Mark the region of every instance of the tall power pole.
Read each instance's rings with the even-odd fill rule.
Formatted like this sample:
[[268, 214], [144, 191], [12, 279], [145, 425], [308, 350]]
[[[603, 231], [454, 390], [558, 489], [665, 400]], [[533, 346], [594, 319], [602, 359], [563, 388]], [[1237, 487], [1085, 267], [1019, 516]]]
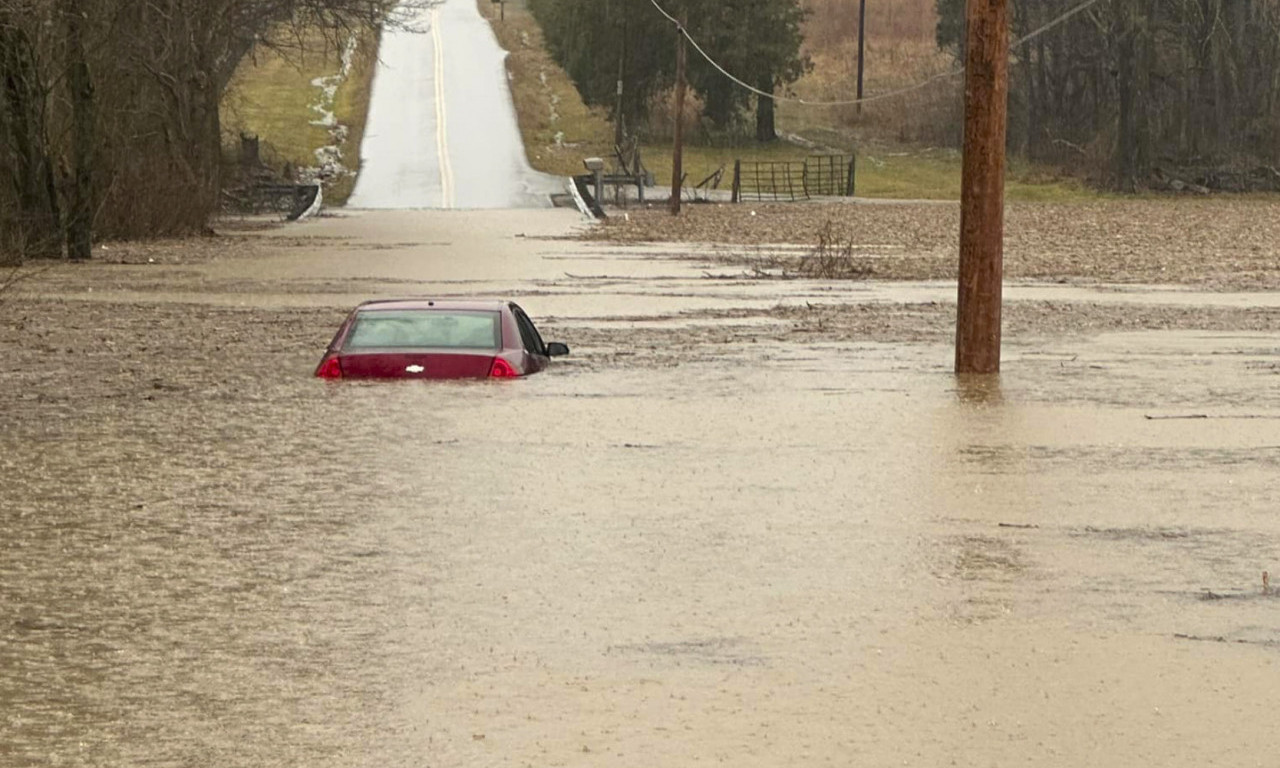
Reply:
[[864, 63], [865, 35], [865, 22], [866, 0], [860, 0], [859, 18], [858, 47], [857, 78], [857, 86], [856, 97], [858, 101], [856, 105], [857, 114], [861, 114], [862, 110]]
[[682, 15], [677, 31], [678, 38], [677, 49], [675, 108], [673, 148], [672, 189], [670, 203], [670, 210], [673, 215], [679, 215], [681, 204], [681, 191], [683, 175], [682, 164], [683, 122], [683, 112], [686, 86], [685, 79], [686, 59], [685, 26], [687, 22], [687, 15]]
[[967, 0], [966, 12], [965, 101], [955, 373], [996, 373], [1000, 370], [1004, 177], [1008, 82], [1007, 67], [1009, 53], [1007, 0]]

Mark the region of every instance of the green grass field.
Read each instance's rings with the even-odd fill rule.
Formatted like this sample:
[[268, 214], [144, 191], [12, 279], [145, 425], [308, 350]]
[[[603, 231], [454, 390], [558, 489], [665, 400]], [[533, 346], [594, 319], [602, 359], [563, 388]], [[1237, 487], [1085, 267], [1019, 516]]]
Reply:
[[[332, 143], [328, 129], [310, 123], [320, 116], [312, 107], [321, 99], [321, 89], [311, 83], [317, 78], [334, 75], [341, 71], [341, 50], [317, 38], [309, 42], [306, 50], [285, 55], [265, 50], [241, 63], [223, 100], [223, 118], [226, 152], [233, 158], [238, 151], [238, 136], [242, 133], [258, 136], [261, 140], [263, 160], [278, 173], [286, 162], [296, 167], [316, 166], [316, 150]], [[333, 112], [339, 124], [347, 127], [349, 133], [340, 146], [344, 164], [354, 175], [338, 177], [325, 185], [325, 199], [329, 204], [342, 205], [350, 194], [359, 164], [359, 146], [363, 135], [376, 56], [374, 35], [359, 41], [349, 76], [335, 94]]]
[[[879, 198], [959, 200], [961, 188], [961, 156], [959, 152], [934, 150], [919, 152], [873, 150], [858, 156], [856, 194], [863, 197]], [[1006, 200], [1029, 202], [1061, 202], [1099, 199], [1100, 193], [1086, 187], [1077, 180], [1056, 178], [1043, 169], [1013, 161], [1006, 170]]]

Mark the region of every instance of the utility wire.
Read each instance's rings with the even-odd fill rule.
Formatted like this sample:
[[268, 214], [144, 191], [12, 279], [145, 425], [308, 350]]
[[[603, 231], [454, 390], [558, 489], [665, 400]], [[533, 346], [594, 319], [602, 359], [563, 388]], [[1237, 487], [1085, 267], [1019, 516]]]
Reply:
[[[710, 56], [693, 38], [679, 20], [666, 11], [656, 0], [650, 0], [653, 6], [666, 18], [676, 26], [678, 30], [702, 57], [724, 76], [736, 84], [759, 96], [778, 102], [788, 102], [811, 106], [843, 106], [874, 102], [899, 96], [922, 89], [936, 81], [953, 77], [963, 74], [965, 70], [964, 66], [935, 75], [913, 85], [880, 94], [859, 99], [831, 101], [815, 101], [772, 94], [759, 89], [734, 76]], [[1102, 0], [1086, 0], [1051, 21], [1011, 43], [1011, 48], [1016, 48], [1054, 28], [1096, 4]]]

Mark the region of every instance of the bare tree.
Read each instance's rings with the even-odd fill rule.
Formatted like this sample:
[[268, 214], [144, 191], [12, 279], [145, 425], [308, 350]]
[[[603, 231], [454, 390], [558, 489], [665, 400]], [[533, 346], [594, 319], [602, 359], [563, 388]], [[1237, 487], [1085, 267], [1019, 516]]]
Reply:
[[71, 170], [67, 194], [69, 201], [66, 225], [67, 254], [73, 260], [87, 260], [91, 257], [94, 202], [93, 172], [95, 163], [94, 148], [96, 129], [94, 87], [85, 50], [85, 32], [86, 14], [77, 0], [62, 0], [61, 13], [65, 28], [65, 46], [67, 85], [71, 117]]
[[0, 259], [65, 253], [73, 258], [88, 258], [93, 236], [132, 237], [183, 233], [202, 230], [218, 207], [221, 179], [221, 99], [239, 63], [259, 46], [299, 52], [319, 37], [322, 45], [335, 45], [355, 32], [385, 24], [391, 0], [0, 0]]
[[[1100, 3], [1018, 49], [1013, 74], [1010, 144], [1035, 158], [1079, 164], [1092, 159], [1098, 178], [1127, 191], [1149, 184], [1160, 169], [1227, 186], [1279, 185], [1280, 141], [1280, 0], [1114, 0]], [[1022, 35], [1054, 20], [1079, 4], [1079, 0], [1015, 0], [1015, 33]], [[939, 43], [945, 46], [957, 46], [957, 20], [962, 4], [951, 0], [939, 0]]]

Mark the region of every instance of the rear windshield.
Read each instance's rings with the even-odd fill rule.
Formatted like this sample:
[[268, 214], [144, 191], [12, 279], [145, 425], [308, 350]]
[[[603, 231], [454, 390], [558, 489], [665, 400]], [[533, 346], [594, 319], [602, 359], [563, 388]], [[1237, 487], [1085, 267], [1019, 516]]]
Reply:
[[433, 347], [483, 349], [492, 350], [500, 346], [499, 316], [497, 312], [437, 310], [382, 310], [359, 312], [343, 346], [345, 350], [357, 349], [403, 347]]

